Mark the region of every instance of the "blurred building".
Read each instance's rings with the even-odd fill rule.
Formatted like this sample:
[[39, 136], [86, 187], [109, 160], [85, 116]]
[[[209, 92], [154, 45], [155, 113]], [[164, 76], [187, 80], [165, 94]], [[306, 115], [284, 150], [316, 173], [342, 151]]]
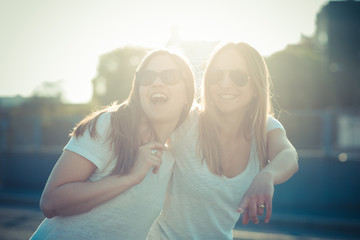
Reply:
[[347, 108], [356, 108], [360, 106], [360, 1], [331, 1], [321, 9], [317, 16], [317, 22], [316, 39], [318, 46], [327, 57], [328, 68], [331, 73], [332, 78], [331, 81], [334, 81], [334, 85], [336, 89], [336, 98], [338, 107]]
[[18, 95], [19, 96], [11, 97], [0, 97], [0, 110], [10, 108], [17, 107], [23, 104], [27, 99], [28, 98], [23, 97]]

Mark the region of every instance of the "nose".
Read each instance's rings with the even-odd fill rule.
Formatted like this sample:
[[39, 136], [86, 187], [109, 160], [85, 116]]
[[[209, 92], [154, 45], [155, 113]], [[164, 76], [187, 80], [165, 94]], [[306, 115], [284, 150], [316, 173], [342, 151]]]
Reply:
[[163, 83], [160, 77], [161, 76], [156, 76], [156, 78], [155, 78], [153, 83], [151, 84], [154, 85], [163, 85]]
[[221, 80], [220, 81], [220, 86], [224, 88], [231, 86], [232, 82], [230, 78], [229, 72], [228, 71], [224, 71], [224, 73]]

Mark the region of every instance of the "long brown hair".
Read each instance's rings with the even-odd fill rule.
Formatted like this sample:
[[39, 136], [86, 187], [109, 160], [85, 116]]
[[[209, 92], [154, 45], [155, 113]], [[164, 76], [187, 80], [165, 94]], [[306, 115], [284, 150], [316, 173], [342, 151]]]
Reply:
[[248, 69], [249, 76], [254, 83], [256, 96], [250, 103], [244, 120], [245, 128], [245, 137], [250, 140], [254, 135], [257, 145], [257, 151], [260, 161], [261, 168], [267, 163], [266, 134], [267, 115], [272, 113], [272, 105], [270, 99], [270, 76], [264, 59], [259, 52], [248, 44], [243, 42], [237, 43], [230, 42], [215, 49], [212, 54], [205, 70], [203, 81], [202, 94], [202, 110], [200, 115], [199, 130], [199, 150], [202, 150], [202, 161], [206, 161], [209, 168], [213, 173], [222, 176], [224, 173], [221, 160], [222, 158], [219, 147], [218, 132], [217, 130], [220, 123], [214, 108], [211, 103], [209, 91], [209, 84], [207, 81], [208, 74], [214, 60], [221, 52], [232, 49], [241, 54], [245, 61]]
[[[121, 104], [114, 104], [104, 109], [91, 114], [79, 122], [70, 135], [77, 137], [82, 136], [87, 129], [92, 137], [97, 137], [96, 124], [100, 115], [106, 112], [111, 112], [111, 130], [109, 133], [107, 138], [111, 145], [116, 162], [115, 166], [111, 173], [112, 174], [125, 174], [129, 172], [133, 166], [135, 160], [138, 153], [139, 146], [141, 145], [140, 140], [139, 131], [142, 119], [144, 119], [144, 113], [140, 104], [139, 89], [140, 84], [136, 79], [136, 75], [134, 75], [132, 89], [128, 98]], [[157, 56], [162, 55], [168, 56], [175, 62], [182, 74], [185, 85], [187, 97], [187, 103], [184, 107], [181, 114], [176, 127], [180, 125], [186, 118], [193, 102], [195, 91], [195, 85], [193, 73], [184, 57], [166, 50], [157, 50], [148, 54], [142, 61], [137, 70], [140, 71], [145, 68], [152, 59]], [[147, 123], [151, 135], [156, 137], [149, 121]]]

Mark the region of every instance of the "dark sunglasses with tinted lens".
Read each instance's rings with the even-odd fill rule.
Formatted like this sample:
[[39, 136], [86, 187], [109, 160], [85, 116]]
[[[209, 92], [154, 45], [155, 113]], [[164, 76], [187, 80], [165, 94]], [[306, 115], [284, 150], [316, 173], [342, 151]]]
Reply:
[[136, 79], [141, 85], [148, 86], [154, 83], [155, 79], [156, 80], [158, 76], [162, 82], [167, 85], [173, 85], [177, 83], [181, 78], [181, 74], [180, 70], [174, 69], [169, 69], [161, 72], [157, 72], [149, 70], [143, 70], [136, 73]]
[[207, 77], [207, 81], [211, 84], [216, 84], [220, 81], [223, 80], [225, 72], [228, 72], [230, 78], [234, 84], [240, 87], [245, 86], [250, 78], [247, 73], [240, 69], [232, 70], [221, 70], [216, 69], [212, 70], [209, 70], [206, 77]]

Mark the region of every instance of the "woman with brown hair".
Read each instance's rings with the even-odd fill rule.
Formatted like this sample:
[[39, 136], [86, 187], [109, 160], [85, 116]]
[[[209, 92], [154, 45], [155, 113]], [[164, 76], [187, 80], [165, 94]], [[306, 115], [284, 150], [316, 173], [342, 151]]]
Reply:
[[258, 224], [258, 215], [263, 215], [266, 207], [265, 222], [269, 222], [271, 216], [274, 185], [286, 181], [298, 170], [297, 152], [287, 138], [281, 123], [271, 116], [272, 111], [270, 97], [270, 78], [266, 64], [262, 56], [250, 45], [241, 43], [229, 43], [215, 50], [207, 65], [204, 75], [202, 101], [202, 106], [200, 110], [191, 112], [189, 118], [174, 134], [173, 148], [176, 161], [163, 210], [149, 232], [148, 239], [233, 239], [232, 231], [242, 212], [243, 223], [247, 224], [249, 219]]
[[133, 88], [128, 99], [121, 104], [111, 106], [103, 110], [93, 113], [81, 121], [74, 130], [71, 138], [51, 173], [41, 197], [40, 207], [46, 217], [31, 239], [145, 239], [151, 225], [162, 209], [167, 186], [171, 175], [174, 162], [171, 149], [167, 150], [165, 146], [172, 132], [186, 119], [194, 97], [194, 80], [192, 72], [186, 61], [178, 55], [165, 50], [159, 50], [151, 53], [145, 57], [138, 68], [133, 81]]

